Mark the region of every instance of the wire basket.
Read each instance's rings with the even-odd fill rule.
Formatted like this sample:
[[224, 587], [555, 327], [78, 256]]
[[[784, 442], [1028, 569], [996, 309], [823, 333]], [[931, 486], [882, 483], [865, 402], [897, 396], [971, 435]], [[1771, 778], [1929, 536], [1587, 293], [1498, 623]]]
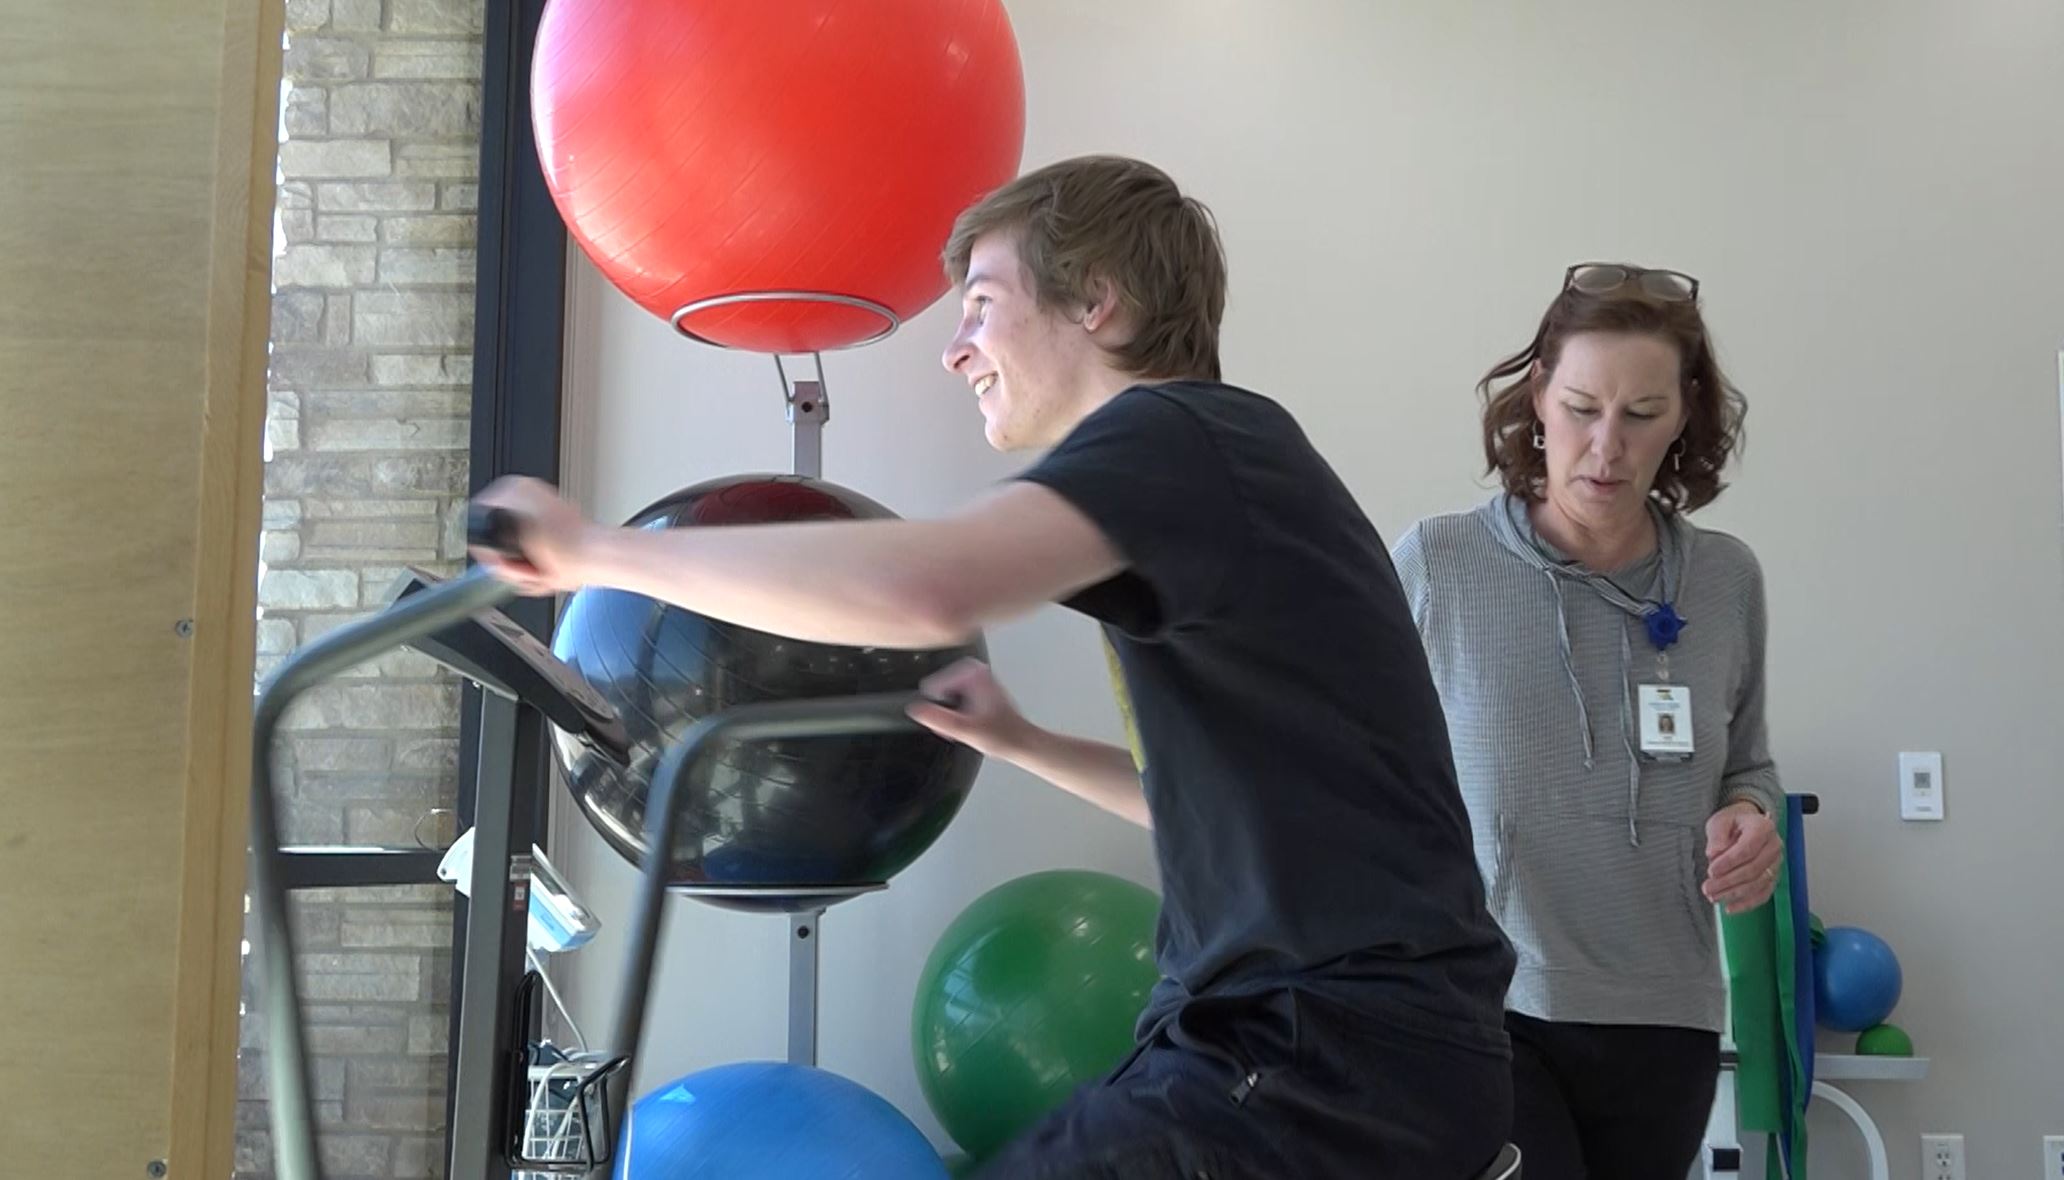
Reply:
[[532, 1065], [528, 1071], [528, 1092], [519, 1148], [512, 1160], [515, 1175], [537, 1177], [585, 1174], [610, 1163], [617, 1124], [609, 1090], [609, 1079], [624, 1065], [624, 1059], [588, 1054]]
[[[527, 1067], [520, 1094], [515, 1096], [510, 1157], [512, 1180], [543, 1180], [547, 1177], [585, 1176], [610, 1164], [620, 1125], [612, 1084], [628, 1065], [628, 1058], [603, 1052], [580, 1051], [569, 1054], [548, 1042], [531, 1042], [526, 1055]], [[519, 990], [519, 1010], [534, 1010], [541, 977], [529, 972]]]

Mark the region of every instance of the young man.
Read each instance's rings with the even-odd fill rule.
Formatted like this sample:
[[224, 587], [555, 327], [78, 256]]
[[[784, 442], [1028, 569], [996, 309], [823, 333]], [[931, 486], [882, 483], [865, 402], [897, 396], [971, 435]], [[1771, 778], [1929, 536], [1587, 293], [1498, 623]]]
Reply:
[[540, 594], [594, 583], [616, 586], [759, 629], [840, 644], [935, 646], [1054, 601], [1102, 621], [1128, 696], [1135, 751], [1048, 733], [1028, 723], [981, 666], [950, 669], [930, 687], [956, 694], [958, 710], [918, 707], [917, 719], [1154, 830], [1163, 900], [1156, 950], [1164, 977], [1140, 1022], [1136, 1052], [988, 1164], [984, 1177], [1400, 1177], [1462, 1180], [1488, 1164], [1504, 1142], [1510, 1119], [1509, 1065], [1501, 1018], [1512, 954], [1489, 917], [1427, 659], [1380, 537], [1289, 415], [1267, 398], [1222, 384], [1216, 346], [1225, 293], [1223, 252], [1209, 213], [1158, 170], [1137, 161], [1099, 157], [1067, 161], [1022, 177], [963, 214], [946, 251], [964, 314], [943, 361], [972, 387], [994, 447], [1051, 450], [1021, 477], [948, 519], [643, 532], [593, 526], [534, 481], [498, 484], [480, 498], [524, 516], [527, 568], [477, 554], [511, 581]]

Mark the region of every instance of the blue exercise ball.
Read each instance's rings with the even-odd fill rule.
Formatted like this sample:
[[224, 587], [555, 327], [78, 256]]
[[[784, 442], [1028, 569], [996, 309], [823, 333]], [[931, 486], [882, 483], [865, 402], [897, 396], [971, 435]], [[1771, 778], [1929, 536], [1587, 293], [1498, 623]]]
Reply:
[[1839, 926], [1827, 928], [1825, 943], [1814, 950], [1815, 1001], [1817, 1020], [1825, 1027], [1842, 1032], [1859, 1032], [1884, 1022], [1899, 1001], [1902, 987], [1902, 970], [1888, 943], [1874, 934], [1856, 927]]
[[948, 1180], [946, 1166], [922, 1133], [890, 1103], [854, 1082], [821, 1069], [775, 1062], [752, 1062], [711, 1067], [664, 1085], [634, 1103], [624, 1127], [613, 1176], [620, 1180]]

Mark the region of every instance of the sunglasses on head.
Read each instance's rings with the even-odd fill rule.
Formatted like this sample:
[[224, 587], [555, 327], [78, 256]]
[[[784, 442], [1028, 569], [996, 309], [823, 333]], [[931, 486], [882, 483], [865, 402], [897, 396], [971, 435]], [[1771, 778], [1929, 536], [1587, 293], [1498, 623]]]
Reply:
[[1690, 302], [1696, 300], [1699, 289], [1699, 280], [1675, 270], [1642, 268], [1618, 264], [1592, 262], [1571, 266], [1566, 273], [1564, 290], [1596, 297], [1606, 297], [1629, 292], [1662, 302]]

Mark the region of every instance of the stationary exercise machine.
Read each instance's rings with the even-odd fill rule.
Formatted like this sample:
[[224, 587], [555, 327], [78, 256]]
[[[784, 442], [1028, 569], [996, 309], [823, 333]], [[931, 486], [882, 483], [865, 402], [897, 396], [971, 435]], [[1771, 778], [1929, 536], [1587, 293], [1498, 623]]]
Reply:
[[[299, 997], [288, 882], [271, 762], [277, 731], [291, 704], [309, 689], [382, 654], [405, 647], [421, 652], [486, 690], [455, 1072], [450, 1173], [454, 1180], [501, 1180], [513, 1170], [584, 1175], [607, 1166], [643, 1030], [669, 865], [689, 768], [711, 743], [894, 732], [915, 728], [906, 711], [915, 696], [903, 693], [747, 705], [703, 718], [684, 733], [655, 772], [646, 820], [646, 846], [610, 1047], [590, 1056], [558, 1099], [580, 1113], [579, 1150], [567, 1158], [537, 1158], [526, 1149], [535, 989], [523, 974], [533, 866], [528, 843], [516, 848], [506, 787], [517, 710], [532, 709], [600, 753], [621, 758], [625, 742], [615, 712], [498, 608], [516, 595], [477, 567], [447, 582], [413, 573], [384, 611], [313, 642], [281, 665], [263, 689], [255, 710], [252, 779], [251, 895], [257, 921], [258, 997], [266, 1039], [270, 1123], [278, 1180], [321, 1180], [306, 1023]], [[808, 926], [835, 897], [794, 899], [790, 1031], [790, 1060], [815, 1058], [816, 944]], [[514, 520], [503, 513], [476, 511], [469, 521], [469, 542], [514, 552]]]

